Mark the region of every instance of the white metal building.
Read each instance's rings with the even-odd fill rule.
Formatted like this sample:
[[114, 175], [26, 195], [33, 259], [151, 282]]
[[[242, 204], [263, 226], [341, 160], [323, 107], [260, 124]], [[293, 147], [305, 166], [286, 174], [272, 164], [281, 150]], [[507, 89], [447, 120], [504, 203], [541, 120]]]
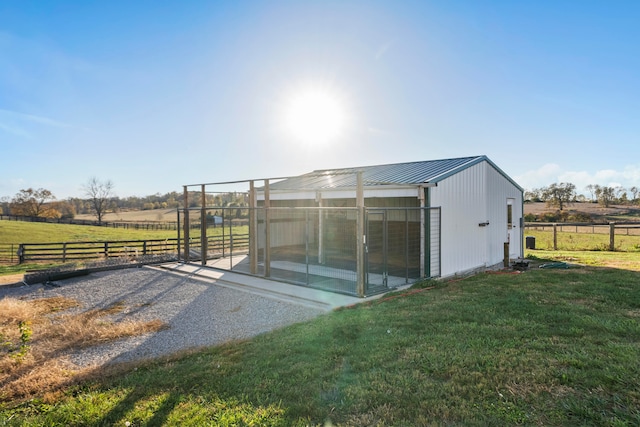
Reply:
[[[345, 206], [356, 206], [356, 175], [361, 172], [364, 197], [364, 205], [367, 209], [380, 208], [389, 209], [410, 207], [439, 208], [441, 217], [438, 230], [429, 227], [423, 213], [422, 224], [416, 231], [422, 234], [421, 239], [420, 258], [424, 264], [421, 269], [421, 277], [445, 277], [496, 266], [504, 263], [507, 250], [509, 259], [523, 258], [523, 189], [486, 156], [469, 157], [316, 171], [269, 185], [270, 206], [328, 207]], [[258, 191], [258, 202], [265, 200], [265, 191]], [[429, 247], [438, 244], [438, 248]]]
[[[509, 264], [510, 260], [523, 257], [523, 189], [485, 156], [468, 157], [315, 171], [295, 177], [242, 181], [248, 183], [246, 216], [236, 207], [206, 206], [206, 195], [214, 186], [225, 183], [200, 184], [201, 207], [183, 209], [184, 260], [190, 262], [191, 255], [205, 265], [352, 295], [368, 296], [427, 278], [447, 277]], [[208, 218], [219, 214], [221, 230]], [[189, 206], [189, 186], [185, 186], [185, 206]], [[199, 238], [189, 232], [193, 225], [199, 228]]]

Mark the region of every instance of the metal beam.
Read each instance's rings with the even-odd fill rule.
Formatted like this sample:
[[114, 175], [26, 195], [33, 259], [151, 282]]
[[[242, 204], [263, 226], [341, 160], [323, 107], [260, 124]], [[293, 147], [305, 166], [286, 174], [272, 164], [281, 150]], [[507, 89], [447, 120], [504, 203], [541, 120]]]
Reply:
[[356, 263], [357, 279], [356, 288], [358, 296], [363, 297], [365, 296], [365, 259], [364, 255], [365, 243], [364, 224], [365, 226], [364, 215], [365, 212], [364, 203], [363, 176], [361, 170], [357, 174], [356, 205], [357, 210], [356, 231], [356, 237], [357, 241], [356, 248]]

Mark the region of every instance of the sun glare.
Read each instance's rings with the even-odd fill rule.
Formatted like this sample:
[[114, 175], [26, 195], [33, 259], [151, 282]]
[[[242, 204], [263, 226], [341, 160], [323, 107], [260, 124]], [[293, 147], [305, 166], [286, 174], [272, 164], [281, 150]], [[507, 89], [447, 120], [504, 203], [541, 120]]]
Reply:
[[287, 102], [284, 118], [284, 124], [287, 131], [296, 141], [316, 145], [329, 143], [338, 138], [345, 128], [346, 114], [343, 104], [337, 95], [321, 88], [305, 88], [294, 93]]

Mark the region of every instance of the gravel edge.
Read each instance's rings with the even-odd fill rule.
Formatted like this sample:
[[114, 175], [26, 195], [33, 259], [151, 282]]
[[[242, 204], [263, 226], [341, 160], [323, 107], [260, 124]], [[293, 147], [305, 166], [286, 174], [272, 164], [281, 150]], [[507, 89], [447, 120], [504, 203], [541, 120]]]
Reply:
[[109, 317], [116, 322], [131, 320], [148, 321], [158, 319], [169, 326], [164, 330], [123, 339], [90, 348], [71, 350], [67, 355], [71, 362], [81, 368], [145, 360], [174, 354], [186, 350], [212, 346], [234, 340], [246, 339], [287, 325], [312, 319], [327, 311], [219, 285], [212, 280], [179, 275], [151, 268], [141, 267], [132, 269], [97, 272], [84, 276], [38, 285], [15, 287], [0, 287], [0, 298], [11, 297], [26, 300], [58, 296], [76, 299], [80, 304], [79, 311], [100, 308], [106, 308], [116, 303], [123, 304], [123, 311]]

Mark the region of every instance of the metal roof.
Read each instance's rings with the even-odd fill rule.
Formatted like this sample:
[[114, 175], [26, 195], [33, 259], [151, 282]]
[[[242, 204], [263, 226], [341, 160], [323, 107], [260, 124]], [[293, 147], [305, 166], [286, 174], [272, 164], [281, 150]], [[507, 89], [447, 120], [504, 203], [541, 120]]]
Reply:
[[379, 165], [336, 169], [318, 170], [296, 177], [289, 178], [269, 185], [271, 190], [315, 190], [349, 188], [355, 188], [357, 179], [357, 172], [362, 172], [364, 187], [387, 185], [407, 185], [434, 184], [443, 179], [480, 162], [487, 161], [512, 182], [517, 185], [485, 156], [461, 157], [460, 158]]

